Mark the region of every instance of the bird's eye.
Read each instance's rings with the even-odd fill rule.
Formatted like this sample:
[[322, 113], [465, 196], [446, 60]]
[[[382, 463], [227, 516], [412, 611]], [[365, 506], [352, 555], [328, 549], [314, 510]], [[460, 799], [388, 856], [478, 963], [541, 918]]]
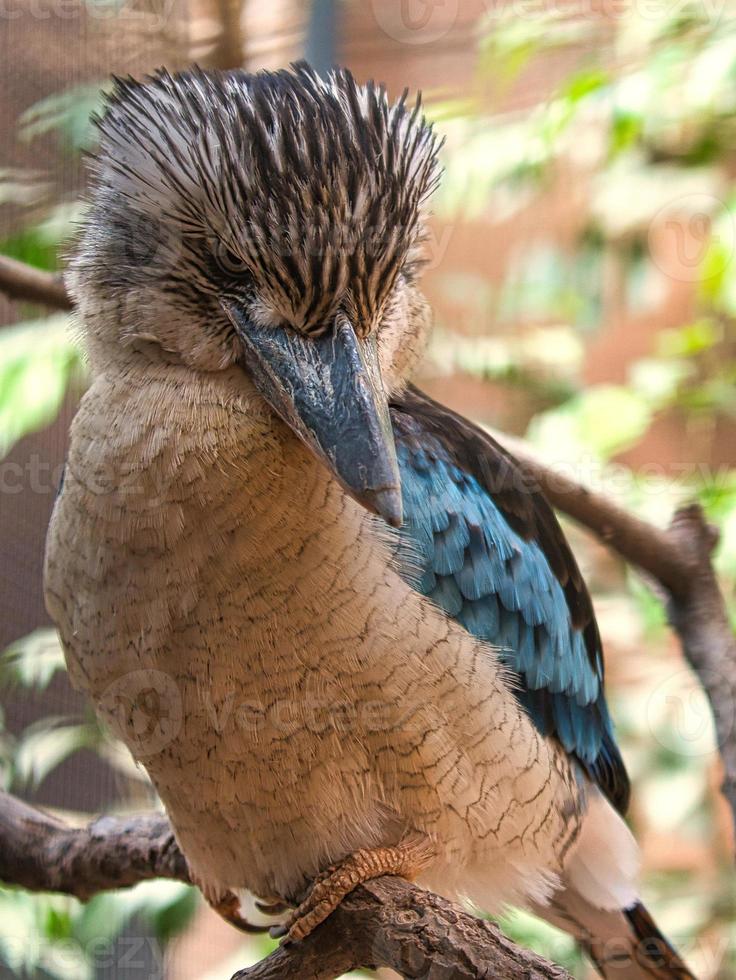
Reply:
[[246, 267], [244, 260], [232, 249], [223, 244], [218, 250], [218, 262], [224, 272], [228, 274], [237, 275], [241, 274], [245, 271]]

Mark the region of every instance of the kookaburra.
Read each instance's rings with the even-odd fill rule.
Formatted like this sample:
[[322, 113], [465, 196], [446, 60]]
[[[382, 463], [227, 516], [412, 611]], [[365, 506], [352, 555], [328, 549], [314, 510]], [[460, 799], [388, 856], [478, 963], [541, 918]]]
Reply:
[[401, 874], [491, 913], [508, 903], [528, 906], [579, 938], [607, 978], [691, 977], [638, 901], [636, 845], [623, 819], [630, 790], [604, 698], [601, 641], [587, 588], [551, 508], [511, 456], [476, 427], [410, 386], [431, 315], [419, 287], [426, 204], [439, 179], [438, 142], [419, 110], [340, 69], [323, 79], [304, 66], [267, 74], [190, 72], [117, 82], [102, 118], [90, 205], [67, 278], [88, 352], [92, 380], [73, 423], [65, 478], [50, 525], [45, 570], [47, 605], [59, 628], [71, 676], [151, 775], [196, 880], [210, 903], [224, 910], [243, 892], [293, 907], [284, 926], [296, 942], [323, 921], [356, 882], [385, 873]]

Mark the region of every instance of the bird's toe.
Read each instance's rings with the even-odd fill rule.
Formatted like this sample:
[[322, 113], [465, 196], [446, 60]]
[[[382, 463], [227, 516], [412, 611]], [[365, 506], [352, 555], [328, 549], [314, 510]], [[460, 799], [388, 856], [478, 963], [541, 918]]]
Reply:
[[434, 849], [426, 837], [411, 836], [395, 846], [359, 850], [349, 856], [341, 863], [320, 874], [313, 883], [305, 899], [290, 914], [282, 925], [273, 928], [270, 934], [285, 943], [303, 940], [334, 911], [348, 894], [361, 883], [385, 875], [397, 875], [411, 880], [427, 867], [434, 855]]

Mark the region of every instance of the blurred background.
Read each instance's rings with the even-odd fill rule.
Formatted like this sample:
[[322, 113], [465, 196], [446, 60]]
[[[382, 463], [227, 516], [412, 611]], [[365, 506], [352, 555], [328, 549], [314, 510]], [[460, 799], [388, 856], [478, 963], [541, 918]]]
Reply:
[[[158, 67], [275, 68], [305, 56], [318, 68], [341, 62], [361, 80], [385, 81], [391, 95], [422, 89], [428, 113], [445, 136], [444, 179], [431, 225], [425, 286], [436, 312], [436, 332], [418, 382], [432, 395], [483, 424], [526, 437], [539, 455], [658, 524], [666, 524], [677, 503], [697, 497], [722, 533], [716, 561], [735, 622], [736, 559], [736, 4], [722, 0], [270, 0], [0, 0], [0, 252], [48, 270], [62, 269], [83, 207], [86, 155], [95, 145], [89, 120], [112, 73], [140, 76]], [[0, 297], [0, 632], [1, 666], [0, 777], [5, 788], [78, 822], [93, 814], [157, 806], [144, 774], [94, 721], [88, 707], [71, 691], [41, 597], [44, 536], [63, 462], [69, 421], [85, 385], [85, 366], [67, 316]], [[609, 698], [635, 791], [630, 821], [644, 849], [646, 901], [703, 979], [736, 977], [736, 905], [732, 829], [718, 790], [720, 773], [708, 709], [647, 584], [579, 529], [566, 527], [591, 587], [606, 647]], [[269, 951], [269, 940], [246, 939], [222, 923], [188, 887], [161, 881], [89, 902], [0, 890], [0, 978], [223, 980]], [[585, 978], [594, 975], [569, 940], [527, 915], [511, 911], [501, 922], [508, 933]]]

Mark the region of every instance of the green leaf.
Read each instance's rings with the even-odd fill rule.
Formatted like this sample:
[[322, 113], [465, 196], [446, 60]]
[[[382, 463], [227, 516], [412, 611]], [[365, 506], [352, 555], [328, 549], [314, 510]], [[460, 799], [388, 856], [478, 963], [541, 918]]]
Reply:
[[49, 271], [55, 271], [58, 267], [56, 246], [45, 239], [39, 233], [37, 227], [31, 227], [20, 231], [15, 234], [4, 239], [0, 243], [0, 253], [32, 266]]
[[0, 658], [0, 676], [28, 688], [44, 690], [57, 672], [65, 670], [64, 656], [57, 632], [53, 629], [42, 628], [11, 644]]
[[580, 971], [584, 964], [584, 959], [579, 949], [571, 937], [529, 913], [519, 909], [515, 909], [500, 917], [499, 924], [504, 934], [521, 945], [531, 949], [561, 965], [574, 975], [581, 975]]
[[14, 754], [14, 781], [25, 788], [38, 786], [48, 774], [73, 753], [82, 748], [94, 746], [98, 737], [95, 728], [87, 724], [77, 722], [69, 724], [66, 718], [46, 717], [26, 728], [20, 737]]
[[54, 130], [59, 131], [67, 147], [75, 151], [92, 148], [96, 140], [96, 132], [92, 118], [93, 113], [99, 113], [103, 107], [105, 93], [112, 85], [85, 84], [75, 86], [59, 93], [55, 93], [39, 101], [26, 110], [21, 117], [21, 138], [28, 141]]
[[604, 457], [608, 457], [636, 443], [648, 428], [652, 418], [652, 412], [646, 400], [627, 388], [613, 385], [602, 385], [591, 389], [580, 397], [577, 408], [579, 429], [583, 443], [595, 449]]
[[642, 134], [644, 121], [640, 113], [623, 108], [616, 107], [613, 112], [609, 140], [609, 154], [611, 159], [631, 148], [636, 144]]
[[149, 915], [155, 934], [159, 940], [166, 941], [184, 931], [191, 921], [195, 913], [198, 903], [198, 898], [195, 888], [185, 888], [177, 894], [172, 895], [169, 901], [163, 904]]
[[705, 351], [709, 350], [723, 339], [723, 332], [721, 326], [714, 318], [702, 318], [684, 326], [660, 331], [657, 338], [658, 351], [661, 356], [669, 358], [693, 357]]
[[63, 907], [59, 905], [49, 905], [45, 912], [45, 920], [43, 930], [45, 936], [53, 940], [70, 938], [72, 933], [72, 917], [70, 907]]
[[47, 980], [92, 980], [92, 969], [83, 948], [69, 936], [71, 926], [80, 906], [76, 900], [60, 896], [34, 895], [17, 890], [0, 888], [0, 963], [8, 968], [13, 976]]
[[635, 392], [640, 395], [653, 407], [659, 408], [675, 398], [679, 385], [693, 373], [693, 366], [686, 361], [672, 358], [667, 360], [652, 358], [643, 358], [633, 364], [629, 371], [630, 382]]
[[68, 317], [57, 314], [44, 320], [31, 321], [0, 331], [0, 458], [22, 437], [47, 425], [56, 417], [69, 383], [76, 377], [81, 379], [82, 365], [80, 353], [68, 336]]
[[[76, 199], [69, 201], [65, 201], [52, 208], [44, 219], [0, 241], [0, 253], [38, 268], [54, 272], [58, 267], [58, 252], [61, 246], [74, 235], [83, 207], [83, 202]], [[3, 190], [13, 186], [2, 184], [2, 173], [0, 170], [0, 205], [3, 200]]]
[[84, 948], [95, 940], [114, 938], [135, 917], [150, 926], [162, 941], [170, 938], [185, 928], [190, 922], [198, 901], [197, 890], [177, 882], [162, 880], [141, 883], [121, 892], [100, 894], [86, 905], [82, 914], [75, 923], [74, 935]]
[[40, 946], [38, 939], [41, 932], [37, 906], [32, 896], [20, 891], [0, 887], [0, 961], [8, 966], [16, 976], [23, 976], [25, 971], [34, 971], [40, 956]]
[[601, 69], [596, 68], [577, 73], [567, 80], [561, 92], [561, 97], [574, 105], [591, 95], [600, 93], [610, 82], [609, 74]]
[[647, 430], [653, 418], [653, 410], [647, 399], [629, 388], [613, 385], [599, 385], [584, 392], [553, 411], [540, 414], [530, 424], [529, 439], [540, 445], [555, 445], [570, 458], [580, 457], [585, 451], [594, 451], [601, 459], [606, 459], [636, 443]]

